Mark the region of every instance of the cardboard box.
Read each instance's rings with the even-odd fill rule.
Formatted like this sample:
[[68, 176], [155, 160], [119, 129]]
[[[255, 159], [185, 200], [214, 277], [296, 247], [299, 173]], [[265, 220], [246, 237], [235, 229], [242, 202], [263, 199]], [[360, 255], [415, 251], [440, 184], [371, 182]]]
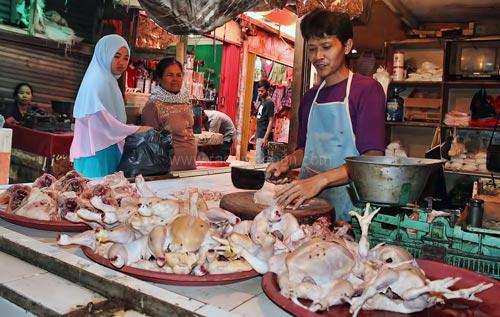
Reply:
[[482, 194], [478, 194], [480, 195], [475, 195], [474, 198], [483, 200], [484, 202], [484, 211], [483, 218], [489, 220], [496, 221], [500, 221], [500, 196], [494, 196]]
[[406, 98], [404, 106], [404, 115], [405, 121], [421, 121], [440, 122], [441, 116], [441, 110], [442, 102], [441, 98], [435, 98], [435, 94], [430, 92], [420, 91], [416, 89]]

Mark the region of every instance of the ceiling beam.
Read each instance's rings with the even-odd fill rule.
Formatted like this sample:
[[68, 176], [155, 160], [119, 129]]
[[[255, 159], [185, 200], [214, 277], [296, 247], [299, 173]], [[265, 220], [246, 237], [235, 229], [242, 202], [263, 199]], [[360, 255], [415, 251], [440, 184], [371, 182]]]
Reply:
[[403, 22], [408, 26], [413, 29], [418, 29], [420, 23], [419, 22], [416, 18], [404, 5], [401, 0], [383, 0], [383, 1], [388, 8], [393, 12], [400, 17]]

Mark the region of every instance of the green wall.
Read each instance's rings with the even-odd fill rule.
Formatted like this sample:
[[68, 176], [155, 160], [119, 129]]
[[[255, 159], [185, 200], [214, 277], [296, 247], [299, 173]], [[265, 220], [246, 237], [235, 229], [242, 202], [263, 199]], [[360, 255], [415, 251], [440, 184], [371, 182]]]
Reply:
[[[189, 45], [186, 51], [190, 52], [195, 51], [195, 60], [203, 60], [205, 64], [197, 69], [200, 71], [205, 71], [205, 69], [214, 69], [215, 73], [210, 75], [210, 79], [212, 79], [217, 92], [219, 92], [220, 80], [219, 76], [221, 69], [222, 52], [223, 44], [217, 44], [215, 50], [215, 62], [214, 59], [214, 49], [213, 45]], [[207, 78], [207, 74], [205, 72], [205, 78]], [[235, 67], [239, 67], [239, 65], [235, 65]], [[196, 67], [193, 68], [196, 70]]]

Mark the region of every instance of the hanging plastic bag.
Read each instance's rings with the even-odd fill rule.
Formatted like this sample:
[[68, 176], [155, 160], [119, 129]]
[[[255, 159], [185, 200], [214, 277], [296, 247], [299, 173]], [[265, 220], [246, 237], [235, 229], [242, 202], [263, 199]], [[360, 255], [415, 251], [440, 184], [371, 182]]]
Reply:
[[488, 99], [485, 88], [482, 88], [474, 94], [472, 98], [470, 108], [472, 120], [477, 120], [495, 118], [496, 113], [494, 108]]
[[129, 178], [141, 174], [146, 176], [167, 174], [170, 170], [171, 161], [174, 151], [172, 144], [172, 138], [170, 132], [166, 130], [159, 130], [151, 129], [143, 133], [138, 133], [128, 136], [125, 141], [124, 149], [118, 169], [124, 172], [124, 175]]
[[179, 35], [185, 35], [193, 33], [198, 34], [209, 32], [222, 25], [258, 4], [259, 0], [206, 0], [198, 1], [188, 0], [184, 1], [170, 0], [138, 0], [141, 6], [155, 22], [168, 32]]

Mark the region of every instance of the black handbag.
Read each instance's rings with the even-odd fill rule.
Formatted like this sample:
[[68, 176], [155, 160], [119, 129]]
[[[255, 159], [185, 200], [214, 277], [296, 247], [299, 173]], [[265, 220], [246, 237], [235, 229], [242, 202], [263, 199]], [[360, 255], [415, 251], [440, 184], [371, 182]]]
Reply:
[[487, 149], [487, 162], [486, 160], [487, 169], [492, 172], [500, 172], [500, 144], [493, 144], [494, 135], [498, 126], [499, 121], [500, 117], [500, 111], [497, 115], [496, 123], [489, 142]]

